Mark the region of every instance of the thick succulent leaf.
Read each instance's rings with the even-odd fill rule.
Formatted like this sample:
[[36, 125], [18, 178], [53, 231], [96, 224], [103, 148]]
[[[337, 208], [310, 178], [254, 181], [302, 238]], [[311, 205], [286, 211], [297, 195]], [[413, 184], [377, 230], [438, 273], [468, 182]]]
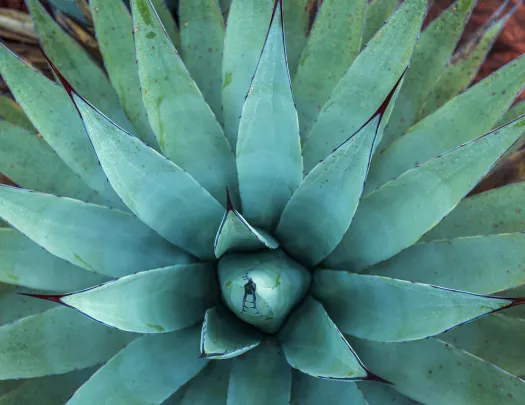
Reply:
[[201, 356], [212, 359], [229, 359], [240, 355], [256, 347], [261, 343], [262, 335], [251, 329], [220, 307], [215, 307], [207, 310], [205, 314], [201, 335]]
[[96, 191], [107, 200], [110, 205], [116, 207], [125, 207], [109, 184], [105, 175], [97, 160], [96, 156], [83, 127], [79, 116], [64, 90], [52, 82], [11, 53], [4, 45], [0, 43], [0, 72], [15, 97], [38, 130], [44, 139], [68, 166], [90, 187]]
[[523, 361], [523, 343], [525, 340], [525, 319], [509, 317], [502, 314], [494, 314], [460, 327], [439, 336], [439, 338], [484, 359], [509, 372], [522, 378], [525, 378], [525, 365]]
[[387, 342], [396, 342], [420, 339], [435, 335], [479, 317], [509, 307], [525, 303], [525, 300], [481, 295], [424, 284], [378, 276], [354, 274], [336, 270], [319, 270], [315, 273], [312, 289], [313, 294], [321, 300], [334, 321], [343, 332], [364, 339]]
[[85, 288], [107, 281], [107, 277], [98, 275], [71, 264], [47, 252], [15, 229], [3, 228], [0, 231], [0, 282], [37, 289], [63, 292]]
[[365, 363], [373, 370], [394, 383], [394, 388], [413, 399], [428, 405], [492, 405], [496, 404], [515, 405], [525, 403], [525, 382], [483, 360], [440, 340], [432, 339], [401, 343], [380, 343], [352, 338], [351, 343], [361, 355]]
[[227, 208], [216, 236], [214, 247], [215, 256], [218, 258], [229, 252], [252, 251], [263, 249], [263, 248], [276, 249], [279, 245], [278, 241], [269, 233], [261, 229], [257, 229], [251, 226], [238, 211], [234, 209], [228, 196]]
[[218, 2], [206, 0], [180, 0], [179, 5], [179, 18], [181, 22], [181, 52], [186, 66], [218, 120], [222, 123], [222, 59], [224, 44], [225, 29], [223, 17]]
[[284, 209], [275, 232], [283, 246], [289, 253], [301, 259], [310, 266], [315, 266], [334, 250], [348, 229], [358, 205], [363, 188], [379, 126], [381, 116], [377, 115], [355, 134], [315, 167], [306, 177], [300, 185]]
[[403, 136], [399, 138], [388, 147], [375, 156], [367, 179], [366, 190], [371, 191], [411, 169], [435, 157], [472, 140], [491, 129], [498, 119], [510, 106], [525, 84], [525, 55], [506, 65], [485, 79], [447, 103], [442, 107], [415, 125]]
[[494, 235], [485, 235], [437, 240], [426, 242], [419, 242], [390, 259], [368, 269], [367, 273], [440, 286], [450, 288], [485, 294], [495, 293], [525, 283], [525, 232]]
[[[100, 162], [112, 186], [132, 212], [142, 221], [172, 243], [203, 259], [214, 259], [213, 243], [223, 212], [222, 206], [187, 172], [117, 126], [73, 92], [72, 96], [79, 110]], [[203, 162], [206, 158], [200, 157]]]
[[6, 121], [16, 125], [29, 131], [36, 132], [36, 130], [27, 116], [20, 106], [13, 100], [9, 97], [4, 95], [0, 95], [0, 118]]
[[427, 4], [426, 0], [406, 0], [380, 31], [369, 43], [352, 64], [334, 90], [333, 94], [323, 107], [315, 124], [306, 138], [304, 145], [304, 164], [306, 172], [310, 171], [319, 161], [323, 159], [336, 147], [346, 140], [368, 120], [383, 102], [405, 70], [409, 62], [421, 25]]
[[305, 47], [301, 55], [297, 71], [293, 80], [294, 97], [297, 107], [302, 134], [307, 134], [314, 123], [321, 108], [330, 97], [335, 87], [359, 53], [360, 49], [367, 2], [366, 0], [324, 0], [317, 14]]
[[96, 370], [92, 368], [62, 375], [58, 375], [27, 380], [22, 380], [20, 385], [5, 395], [0, 396], [0, 405], [47, 405], [64, 404], [73, 394], [89, 377]]
[[[318, 405], [324, 403], [334, 405], [368, 405], [356, 384], [348, 381], [333, 381], [317, 378], [313, 378], [306, 374], [299, 372], [293, 372], [291, 403], [293, 405]], [[376, 405], [374, 402], [370, 404]]]
[[122, 350], [95, 373], [73, 396], [66, 405], [91, 405], [95, 404], [128, 405], [133, 402], [139, 404], [156, 404], [161, 403], [188, 381], [198, 374], [207, 364], [207, 360], [198, 358], [199, 328], [193, 328], [160, 335], [149, 335], [139, 338]]
[[28, 380], [21, 379], [19, 380], [4, 380], [0, 381], [0, 401], [4, 400], [6, 399], [3, 399], [8, 393], [14, 390]]
[[[181, 405], [181, 403], [184, 397], [184, 395], [188, 385], [198, 377], [194, 377], [188, 384], [184, 386], [179, 389], [167, 399], [161, 403], [163, 404], [161, 405]], [[215, 362], [209, 362], [211, 363], [209, 364], [213, 363]]]
[[499, 129], [458, 147], [451, 151], [409, 171], [369, 193], [365, 192], [351, 224], [341, 243], [326, 261], [329, 267], [349, 269], [358, 271], [389, 258], [415, 243], [421, 236], [433, 227], [458, 204], [461, 199], [470, 191], [498, 160], [522, 136], [525, 117]]
[[525, 100], [524, 100], [512, 106], [500, 119], [495, 125], [494, 128], [496, 128], [502, 126], [511, 121], [516, 119], [521, 116], [525, 114]]
[[285, 0], [283, 4], [284, 25], [286, 45], [288, 68], [293, 78], [302, 52], [307, 40], [310, 18], [310, 11], [308, 6], [311, 1], [309, 0]]
[[219, 201], [224, 202], [224, 191], [227, 186], [234, 192], [237, 188], [237, 181], [234, 156], [230, 146], [219, 124], [161, 25], [149, 0], [131, 0], [132, 8], [137, 56], [144, 103], [148, 112], [149, 119], [163, 153], [176, 164], [187, 172]]
[[180, 33], [177, 24], [167, 3], [171, 0], [151, 0], [151, 3], [154, 8], [157, 15], [161, 22], [163, 27], [174, 46], [179, 50], [181, 49], [181, 42]]
[[241, 116], [237, 145], [237, 164], [243, 216], [252, 224], [271, 231], [276, 225], [283, 209], [302, 179], [302, 161], [297, 114], [294, 103], [286, 61], [282, 12], [282, 1], [275, 2], [274, 12], [264, 47]]
[[135, 128], [135, 135], [151, 147], [158, 148], [155, 136], [150, 126], [147, 114], [142, 100], [135, 54], [135, 47], [133, 38], [131, 17], [127, 8], [122, 0], [105, 1], [101, 0], [91, 0], [90, 4], [93, 21], [99, 46], [110, 81], [117, 94], [124, 111]]
[[430, 23], [420, 36], [414, 50], [406, 76], [397, 101], [388, 124], [386, 128], [382, 144], [383, 148], [389, 145], [407, 131], [417, 120], [419, 112], [427, 95], [437, 82], [442, 73], [454, 50], [468, 18], [477, 0], [457, 0], [437, 18]]
[[366, 12], [366, 17], [362, 41], [362, 46], [365, 47], [372, 37], [380, 30], [383, 25], [393, 13], [399, 4], [399, 0], [369, 0]]
[[189, 382], [179, 404], [182, 405], [226, 405], [228, 388], [231, 366], [231, 361], [211, 361], [208, 366]]
[[29, 290], [18, 288], [12, 285], [0, 283], [0, 326], [6, 324], [10, 323], [18, 319], [31, 315], [43, 312], [56, 306], [52, 302], [34, 299], [34, 298], [22, 295], [19, 293], [29, 292]]
[[83, 13], [82, 9], [79, 7], [80, 1], [62, 0], [48, 0], [52, 5], [67, 14], [73, 17], [84, 24], [88, 22], [86, 18]]
[[224, 52], [222, 64], [222, 98], [225, 132], [233, 149], [236, 149], [240, 118], [246, 96], [250, 87], [252, 78], [261, 54], [272, 13], [273, 0], [233, 0], [229, 13], [224, 45]]
[[291, 315], [279, 334], [279, 339], [288, 362], [292, 367], [312, 376], [319, 378], [339, 380], [365, 380], [370, 377], [368, 372], [342, 334], [326, 312], [321, 303], [309, 296], [303, 302]]
[[420, 404], [401, 394], [386, 384], [379, 384], [376, 382], [359, 382], [357, 385], [359, 389], [363, 394], [368, 404], [373, 405], [415, 405]]
[[107, 201], [85, 184], [63, 161], [43, 139], [34, 133], [5, 121], [0, 121], [0, 171], [8, 177], [19, 186], [26, 188], [104, 205]]
[[419, 121], [436, 110], [469, 86], [484, 62], [487, 55], [512, 13], [510, 13], [499, 19], [500, 15], [508, 1], [505, 1], [489, 20], [474, 32], [473, 37], [464, 44], [459, 49], [453, 56], [435, 85], [427, 96], [418, 116]]
[[61, 303], [76, 309], [86, 315], [102, 323], [122, 330], [141, 333], [163, 333], [182, 329], [195, 324], [201, 320], [206, 309], [216, 302], [218, 289], [216, 283], [216, 277], [210, 264], [189, 264], [172, 266], [147, 271], [123, 277], [115, 281], [111, 281], [100, 286], [75, 293], [58, 296], [44, 296], [40, 298], [56, 300]]
[[291, 370], [286, 361], [278, 346], [270, 342], [268, 342], [242, 356], [234, 359], [229, 383], [228, 392], [227, 405], [266, 405], [270, 403], [276, 405], [290, 405], [291, 381]]
[[460, 202], [457, 207], [438, 224], [422, 237], [422, 241], [432, 241], [465, 236], [500, 234], [525, 231], [525, 182], [511, 184], [469, 197]]
[[224, 257], [218, 263], [218, 274], [223, 300], [236, 316], [270, 334], [277, 332], [290, 312], [306, 293], [311, 283], [311, 276], [308, 270], [279, 250], [265, 250], [246, 254], [231, 254]]
[[0, 216], [13, 226], [49, 252], [82, 268], [113, 277], [118, 277], [149, 269], [187, 262], [191, 260], [189, 256], [163, 239], [132, 215], [124, 212], [75, 200], [4, 186], [0, 186]]
[[126, 334], [88, 319], [77, 313], [65, 307], [58, 307], [39, 314], [31, 315], [0, 327], [0, 379], [13, 379], [39, 377], [54, 374], [61, 374], [93, 366], [109, 359], [130, 341], [136, 337], [131, 334]]
[[109, 80], [101, 68], [83, 48], [71, 37], [66, 34], [62, 29], [51, 17], [42, 5], [39, 0], [26, 0], [26, 4], [31, 12], [40, 43], [46, 54], [62, 73], [82, 94], [116, 122], [132, 132], [133, 128], [123, 111], [120, 105], [118, 97]]

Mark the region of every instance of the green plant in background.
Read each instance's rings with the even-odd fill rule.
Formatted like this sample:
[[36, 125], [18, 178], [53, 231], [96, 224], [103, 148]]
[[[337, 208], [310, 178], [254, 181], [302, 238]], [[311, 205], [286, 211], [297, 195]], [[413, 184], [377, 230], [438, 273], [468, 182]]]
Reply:
[[[91, 0], [91, 12], [107, 75], [86, 52], [60, 29], [37, 0], [26, 0], [58, 83], [49, 80], [2, 46], [0, 72], [27, 116], [5, 98], [1, 102], [0, 170], [24, 189], [0, 186], [0, 216], [6, 223], [0, 233], [0, 404], [136, 405], [391, 404], [482, 405], [525, 404], [525, 314], [522, 308], [525, 280], [525, 183], [520, 183], [463, 199], [524, 134], [525, 116], [510, 110], [511, 122], [499, 122], [525, 84], [525, 57], [518, 58], [466, 90], [509, 15], [500, 10], [460, 50], [453, 52], [476, 0], [458, 0], [420, 34], [427, 0], [407, 0], [396, 9], [397, 1], [377, 0], [368, 5], [365, 0], [324, 0], [309, 31], [309, 0], [179, 0], [179, 29], [161, 0], [130, 0], [131, 14], [121, 1]], [[227, 29], [220, 6], [228, 10]]]

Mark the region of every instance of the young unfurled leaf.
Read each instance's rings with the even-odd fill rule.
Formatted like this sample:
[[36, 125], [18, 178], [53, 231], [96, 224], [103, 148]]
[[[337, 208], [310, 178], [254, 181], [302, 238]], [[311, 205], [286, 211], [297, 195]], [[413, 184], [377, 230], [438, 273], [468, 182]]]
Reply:
[[261, 229], [257, 229], [251, 226], [238, 211], [234, 209], [228, 194], [227, 201], [227, 208], [215, 239], [214, 246], [215, 257], [219, 258], [229, 252], [253, 251], [265, 248], [276, 249], [279, 245], [278, 241], [269, 233]]
[[321, 303], [311, 297], [307, 297], [300, 306], [293, 313], [279, 333], [279, 338], [285, 355], [290, 365], [304, 373], [319, 378], [342, 380], [365, 380], [370, 378], [369, 374], [351, 347], [326, 312]]
[[207, 365], [207, 360], [199, 358], [199, 328], [196, 327], [175, 332], [158, 335], [148, 335], [139, 338], [122, 350], [111, 359], [80, 388], [67, 403], [67, 405], [87, 405], [100, 404], [105, 402], [112, 405], [130, 405], [130, 397], [134, 401], [141, 404], [160, 404], [166, 399], [200, 372]]
[[142, 95], [149, 119], [163, 153], [180, 168], [186, 171], [218, 200], [224, 203], [224, 191], [227, 186], [235, 195], [237, 190], [237, 180], [234, 156], [231, 147], [214, 115], [163, 28], [149, 0], [131, 0], [132, 7], [135, 41]]
[[170, 244], [132, 215], [124, 212], [71, 199], [4, 186], [0, 186], [0, 217], [51, 253], [84, 269], [113, 277], [119, 277], [137, 272], [179, 263], [186, 263], [192, 260], [187, 254]]
[[243, 356], [233, 359], [233, 363], [228, 391], [227, 405], [266, 405], [270, 403], [273, 405], [290, 405], [291, 378], [291, 370], [279, 348], [273, 343], [269, 342], [250, 351]]
[[43, 299], [54, 299], [61, 303], [73, 308], [94, 319], [105, 324], [122, 330], [140, 333], [161, 333], [170, 332], [188, 327], [198, 322], [203, 316], [205, 310], [215, 303], [218, 291], [212, 267], [208, 264], [189, 264], [172, 266], [142, 272], [121, 278], [96, 287], [74, 293], [57, 296], [37, 296]]
[[294, 104], [286, 60], [282, 14], [282, 1], [275, 2], [274, 12], [264, 47], [242, 112], [237, 143], [237, 164], [243, 216], [253, 225], [270, 231], [276, 226], [281, 212], [302, 179], [302, 161], [297, 114]]
[[366, 0], [324, 0], [319, 10], [304, 49], [301, 55], [297, 71], [293, 79], [294, 98], [297, 105], [300, 126], [302, 135], [307, 134], [317, 118], [321, 107], [325, 104], [337, 84], [357, 56], [360, 50], [366, 7]]
[[523, 133], [524, 117], [502, 127], [411, 170], [371, 192], [365, 192], [348, 231], [339, 245], [325, 261], [329, 267], [358, 271], [391, 257], [413, 244], [454, 208], [459, 202], [493, 166], [509, 148], [519, 140]]
[[524, 299], [514, 299], [479, 295], [435, 286], [377, 276], [355, 274], [336, 270], [319, 270], [315, 272], [312, 293], [322, 301], [331, 317], [343, 332], [364, 339], [386, 342], [396, 342], [422, 339], [435, 335], [484, 315], [510, 307], [525, 303]]
[[214, 258], [213, 243], [222, 216], [222, 207], [193, 177], [181, 168], [118, 127], [89, 104], [73, 93], [72, 97], [83, 119], [85, 126], [101, 164], [110, 182], [123, 201], [138, 218], [172, 243], [203, 259]]
[[38, 314], [34, 314], [11, 323], [0, 327], [0, 357], [2, 365], [0, 372], [0, 380], [38, 377], [56, 374], [61, 374], [93, 366], [109, 359], [133, 339], [135, 335], [123, 333], [94, 322], [67, 308], [59, 307]]
[[413, 51], [427, 6], [427, 0], [406, 0], [382, 29], [372, 39], [352, 64], [334, 90], [330, 98], [323, 107], [316, 122], [305, 139], [304, 146], [304, 167], [306, 174], [321, 160], [328, 156], [331, 151], [347, 139], [360, 128], [379, 107], [406, 69]]
[[211, 359], [229, 359], [243, 354], [259, 345], [263, 336], [251, 329], [220, 307], [215, 307], [207, 310], [205, 314], [201, 335], [201, 356]]
[[246, 96], [264, 44], [272, 12], [273, 0], [233, 0], [229, 13], [224, 45], [224, 52], [222, 64], [222, 100], [224, 119], [224, 130], [234, 151], [236, 147], [241, 114]]
[[222, 60], [225, 30], [224, 22], [219, 5], [216, 1], [202, 0], [181, 0], [179, 6], [179, 18], [181, 22], [181, 53], [183, 57], [184, 63], [213, 111], [219, 122], [222, 122]]

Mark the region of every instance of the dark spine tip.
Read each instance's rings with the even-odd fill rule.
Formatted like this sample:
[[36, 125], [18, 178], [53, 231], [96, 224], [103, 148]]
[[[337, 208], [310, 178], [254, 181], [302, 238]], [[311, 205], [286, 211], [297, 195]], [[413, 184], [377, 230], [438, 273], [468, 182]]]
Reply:
[[408, 66], [407, 66], [385, 99], [375, 113], [372, 118], [373, 118], [378, 115], [380, 115], [380, 122], [383, 117], [394, 95], [402, 80], [408, 69]]
[[510, 304], [503, 308], [503, 309], [510, 308], [521, 305], [525, 304], [525, 297], [519, 297], [517, 298], [506, 298], [504, 299], [509, 299], [512, 301], [511, 304]]
[[207, 353], [203, 352], [199, 355], [199, 359], [202, 359], [207, 358]]
[[47, 55], [43, 48], [41, 46], [40, 49], [46, 60], [66, 91], [71, 98], [73, 94], [77, 94], [70, 83], [68, 81], [61, 73], [54, 63], [51, 60]]
[[389, 385], [394, 385], [393, 383], [371, 372], [367, 370], [367, 377], [363, 380], [366, 381], [372, 381], [382, 383]]
[[228, 187], [226, 187], [226, 208], [227, 212], [233, 211], [234, 209], [233, 204], [232, 202], [230, 193]]
[[68, 294], [60, 295], [49, 295], [41, 294], [21, 293], [17, 293], [20, 295], [26, 296], [30, 297], [49, 301], [61, 304], [63, 304], [64, 303], [60, 300]]

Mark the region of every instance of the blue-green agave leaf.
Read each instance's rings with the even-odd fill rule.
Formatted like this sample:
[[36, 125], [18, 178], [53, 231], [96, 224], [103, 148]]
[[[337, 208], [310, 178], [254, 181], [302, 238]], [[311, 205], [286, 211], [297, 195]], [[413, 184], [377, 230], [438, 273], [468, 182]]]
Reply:
[[4, 45], [0, 43], [0, 72], [13, 94], [44, 139], [59, 156], [89, 187], [98, 192], [107, 200], [109, 205], [120, 208], [124, 207], [118, 196], [110, 186], [86, 134], [79, 117], [64, 90], [25, 63], [14, 54], [9, 51]]
[[233, 254], [227, 255], [220, 260], [218, 266], [218, 274], [223, 300], [236, 316], [268, 333], [274, 333], [278, 331], [289, 313], [306, 293], [310, 284], [311, 276], [308, 270], [279, 250], [265, 250], [246, 254]]
[[302, 159], [297, 114], [293, 99], [286, 59], [283, 25], [282, 2], [278, 0], [275, 5], [265, 44], [242, 112], [237, 143], [237, 163], [242, 211], [245, 218], [252, 224], [267, 230], [272, 230], [277, 224], [281, 213], [291, 196], [302, 180]]
[[384, 384], [379, 384], [375, 382], [366, 382], [358, 382], [357, 385], [359, 389], [363, 394], [368, 404], [373, 405], [418, 405], [420, 404], [394, 390], [391, 386]]
[[458, 147], [407, 172], [393, 180], [368, 193], [366, 189], [353, 221], [339, 246], [326, 260], [327, 266], [358, 271], [391, 257], [410, 246], [448, 214], [494, 165], [506, 151], [518, 141], [524, 132], [525, 116], [501, 128]]
[[84, 14], [77, 1], [65, 0], [47, 0], [51, 5], [55, 7], [79, 21], [84, 24], [87, 24], [88, 22]]
[[[525, 284], [523, 285], [508, 289], [502, 292], [498, 293], [498, 295], [507, 297], [521, 297], [525, 296]], [[505, 315], [518, 318], [525, 319], [525, 306], [517, 306], [505, 311]]]
[[124, 212], [67, 198], [61, 198], [46, 194], [0, 185], [0, 218], [2, 218], [49, 252], [82, 268], [112, 277], [119, 277], [141, 271], [176, 264], [187, 263], [192, 260], [187, 254], [170, 244], [132, 215]]
[[178, 405], [226, 405], [228, 388], [231, 366], [231, 361], [213, 361], [193, 379], [188, 383], [184, 392]]
[[[306, 374], [299, 372], [293, 372], [291, 404], [310, 405], [318, 405], [324, 403], [332, 405], [368, 405], [365, 399], [355, 383], [347, 381], [333, 381], [317, 378], [313, 378]], [[372, 402], [371, 404], [377, 405]]]
[[313, 298], [308, 296], [299, 307], [295, 310], [279, 333], [279, 339], [288, 362], [291, 366], [302, 372], [318, 378], [337, 380], [359, 380], [374, 379], [374, 375], [370, 375], [358, 357], [324, 309], [322, 304]]
[[147, 335], [137, 339], [121, 351], [97, 371], [73, 396], [66, 405], [91, 405], [95, 404], [128, 405], [133, 401], [138, 404], [157, 404], [161, 403], [202, 370], [207, 365], [207, 360], [199, 358], [199, 328], [191, 328], [175, 332], [158, 335]]
[[0, 95], [0, 118], [17, 126], [23, 128], [27, 130], [35, 133], [37, 132], [33, 125], [25, 113], [22, 109], [14, 100], [9, 97], [4, 95]]
[[31, 12], [40, 43], [47, 56], [58, 68], [65, 77], [89, 100], [120, 125], [133, 133], [133, 128], [120, 105], [118, 97], [109, 80], [102, 69], [92, 58], [73, 38], [66, 34], [47, 12], [39, 0], [26, 0], [26, 4]]
[[367, 273], [440, 286], [455, 289], [485, 294], [490, 294], [520, 285], [525, 283], [525, 272], [523, 266], [525, 259], [525, 232], [488, 235], [470, 236], [419, 242], [386, 261], [380, 263], [368, 269]]
[[463, 200], [438, 224], [422, 237], [422, 241], [432, 241], [455, 238], [465, 236], [471, 236], [525, 232], [525, 181], [508, 185], [472, 196]]
[[472, 38], [460, 47], [452, 57], [435, 85], [427, 96], [421, 109], [418, 115], [418, 120], [420, 120], [436, 110], [448, 101], [456, 96], [462, 91], [467, 88], [475, 77], [486, 57], [503, 28], [505, 24], [513, 13], [513, 10], [501, 18], [499, 18], [502, 12], [509, 2], [509, 0], [505, 0], [502, 4], [486, 22], [474, 32]]
[[224, 52], [222, 64], [222, 98], [225, 132], [233, 149], [237, 147], [237, 142], [240, 118], [246, 96], [264, 44], [269, 22], [272, 14], [273, 0], [233, 0], [229, 13], [224, 45]]
[[251, 329], [220, 307], [215, 307], [207, 310], [205, 314], [201, 335], [201, 356], [210, 359], [229, 359], [243, 354], [256, 347], [261, 343], [262, 335], [258, 332]]
[[157, 15], [161, 22], [163, 27], [174, 46], [179, 50], [181, 49], [181, 41], [179, 29], [170, 9], [166, 1], [171, 1], [169, 0], [151, 0], [151, 3], [154, 8]]
[[274, 405], [290, 405], [291, 383], [291, 370], [278, 346], [271, 342], [267, 342], [244, 355], [244, 356], [233, 359], [233, 364], [229, 383], [228, 392], [227, 405], [266, 405], [270, 403]]
[[366, 46], [372, 37], [380, 30], [383, 25], [394, 12], [399, 4], [399, 0], [369, 0], [366, 12], [366, 17], [362, 39], [362, 47]]
[[10, 392], [14, 390], [28, 380], [22, 379], [19, 380], [4, 380], [0, 381], [0, 403], [5, 400], [6, 395]]
[[214, 259], [213, 243], [223, 212], [221, 204], [216, 200], [187, 172], [120, 128], [72, 91], [72, 97], [81, 115], [100, 162], [110, 182], [123, 201], [138, 218], [169, 241], [202, 259]]
[[454, 50], [469, 16], [477, 0], [457, 0], [452, 5], [433, 21], [429, 25], [421, 34], [415, 47], [405, 79], [388, 124], [385, 130], [382, 146], [384, 148], [406, 132], [417, 120], [419, 112], [427, 95], [432, 89], [440, 77]]
[[295, 74], [300, 57], [307, 40], [310, 18], [310, 8], [309, 6], [310, 0], [284, 0], [283, 5], [284, 24], [286, 45], [288, 67], [292, 77]]
[[25, 188], [77, 199], [84, 201], [105, 205], [107, 201], [83, 182], [77, 174], [73, 172], [43, 139], [34, 133], [5, 121], [0, 121], [0, 171], [18, 185]]
[[127, 331], [141, 333], [164, 333], [182, 329], [195, 324], [201, 320], [206, 309], [216, 302], [218, 289], [216, 285], [213, 269], [210, 264], [186, 264], [166, 267], [147, 271], [123, 277], [115, 281], [111, 281], [96, 287], [73, 293], [61, 295], [35, 295], [35, 297], [55, 301], [75, 309], [91, 318], [110, 326]]
[[356, 274], [335, 270], [318, 270], [314, 275], [312, 293], [321, 300], [334, 321], [343, 332], [364, 339], [387, 342], [397, 342], [421, 339], [435, 335], [484, 315], [510, 307], [525, 303], [525, 299], [514, 299], [481, 295], [424, 284], [378, 276]]
[[303, 259], [309, 266], [315, 266], [334, 250], [339, 243], [349, 227], [360, 199], [372, 154], [375, 147], [382, 122], [393, 97], [397, 90], [396, 86], [368, 122], [313, 169], [302, 182], [284, 209], [275, 233], [287, 251]]
[[39, 314], [34, 314], [11, 323], [0, 327], [0, 380], [38, 377], [55, 374], [62, 374], [89, 367], [108, 360], [128, 343], [136, 337], [131, 334], [126, 334], [92, 321], [65, 307], [58, 307]]
[[415, 125], [403, 136], [399, 138], [388, 147], [375, 156], [372, 163], [365, 190], [371, 191], [407, 171], [435, 157], [474, 139], [492, 128], [499, 118], [510, 106], [525, 84], [525, 56], [521, 56], [503, 67], [465, 92], [451, 100], [442, 107]]
[[63, 292], [82, 289], [105, 282], [108, 278], [85, 270], [69, 263], [47, 252], [17, 230], [3, 227], [0, 231], [0, 282], [37, 289]]
[[525, 364], [523, 361], [523, 343], [525, 340], [525, 319], [521, 319], [507, 316], [504, 314], [493, 314], [452, 330], [439, 336], [439, 338], [471, 353], [521, 378], [525, 378]]
[[39, 405], [62, 404], [66, 402], [73, 394], [93, 373], [95, 368], [78, 371], [62, 375], [58, 375], [26, 380], [20, 380], [20, 385], [6, 394], [0, 397], [0, 405]]
[[186, 66], [218, 120], [222, 123], [222, 59], [224, 44], [225, 29], [223, 17], [219, 5], [216, 1], [202, 0], [180, 0], [179, 5], [179, 18], [181, 22], [181, 52]]
[[314, 123], [322, 107], [330, 97], [334, 89], [359, 53], [367, 4], [366, 0], [324, 0], [317, 14], [305, 47], [301, 55], [297, 71], [293, 79], [293, 88], [302, 134], [307, 134]]
[[110, 81], [117, 94], [124, 111], [135, 128], [135, 135], [148, 145], [157, 149], [158, 145], [154, 134], [150, 126], [147, 114], [142, 99], [135, 54], [135, 47], [133, 38], [131, 16], [125, 4], [122, 0], [105, 1], [101, 0], [91, 0], [90, 4], [97, 40]]
[[44, 312], [56, 306], [50, 301], [39, 300], [20, 294], [30, 292], [30, 291], [13, 285], [0, 283], [0, 308], [3, 308], [0, 312], [0, 326], [31, 315]]
[[261, 229], [257, 229], [251, 226], [238, 211], [234, 209], [228, 194], [227, 201], [227, 208], [216, 236], [214, 244], [215, 257], [219, 258], [229, 252], [253, 251], [265, 248], [276, 249], [279, 245], [278, 241], [269, 233]]
[[352, 64], [334, 90], [330, 98], [322, 108], [317, 121], [306, 136], [304, 143], [304, 164], [305, 172], [309, 172], [319, 161], [323, 159], [336, 147], [346, 140], [368, 120], [383, 102], [407, 67], [418, 36], [427, 5], [427, 0], [406, 0], [387, 23], [369, 43]]
[[350, 339], [352, 344], [360, 354], [367, 365], [373, 370], [394, 383], [395, 389], [415, 400], [428, 405], [492, 405], [496, 404], [515, 405], [525, 403], [525, 382], [483, 360], [440, 340], [430, 339], [401, 343], [384, 343], [355, 339]]
[[165, 32], [149, 0], [131, 0], [132, 7], [136, 49], [144, 103], [148, 112], [149, 119], [163, 153], [173, 162], [188, 173], [219, 201], [225, 203], [225, 187], [229, 188], [236, 194], [237, 180], [234, 156], [228, 141], [214, 115]]
[[508, 110], [507, 111], [494, 126], [494, 128], [496, 128], [502, 126], [511, 121], [514, 120], [523, 115], [525, 115], [525, 100], [514, 105]]

